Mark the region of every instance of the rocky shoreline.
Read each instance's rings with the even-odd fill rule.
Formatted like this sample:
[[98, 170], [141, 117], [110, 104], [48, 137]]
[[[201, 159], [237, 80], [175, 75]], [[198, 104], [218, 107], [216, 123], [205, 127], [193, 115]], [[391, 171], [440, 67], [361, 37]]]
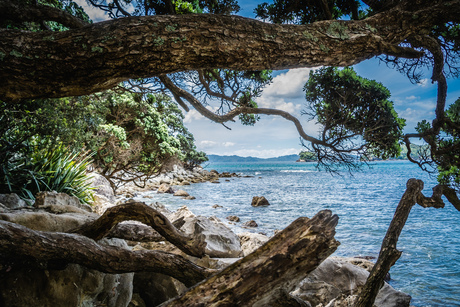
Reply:
[[[147, 272], [120, 274], [106, 274], [74, 264], [62, 270], [12, 270], [3, 276], [0, 289], [1, 300], [8, 305], [21, 306], [39, 305], [46, 306], [96, 306], [102, 304], [108, 306], [155, 306], [186, 291], [186, 286], [169, 276]], [[62, 193], [48, 192], [40, 194], [33, 208], [27, 207], [17, 196], [11, 195], [0, 197], [0, 219], [20, 224], [35, 230], [57, 232], [66, 232], [100, 216], [106, 209], [118, 203], [126, 202], [137, 192], [158, 189], [163, 185], [184, 185], [188, 183], [208, 181], [215, 182], [222, 178], [234, 177], [239, 175], [199, 169], [191, 171], [176, 168], [173, 172], [159, 176], [153, 180], [143, 189], [138, 189], [128, 186], [119, 191], [118, 195], [114, 194], [105, 178], [95, 175], [93, 185], [97, 187], [95, 196], [96, 200], [93, 207], [82, 205], [74, 198]], [[205, 258], [196, 258], [185, 254], [168, 242], [161, 240], [142, 242], [118, 239], [101, 239], [98, 244], [120, 246], [133, 250], [160, 250], [178, 254], [201, 266], [219, 270], [246, 256], [267, 242], [270, 238], [262, 234], [247, 232], [236, 234], [216, 217], [196, 216], [185, 205], [172, 213], [159, 203], [153, 203], [152, 207], [160, 212], [172, 222], [180, 221], [179, 230], [188, 235], [196, 236], [203, 235], [207, 244]], [[352, 306], [374, 263], [364, 259], [329, 257], [300, 283], [291, 294], [303, 302], [301, 306], [329, 307]], [[386, 283], [377, 296], [375, 305], [384, 307], [409, 306], [410, 296], [394, 289]], [[137, 222], [122, 222], [128, 224]]]

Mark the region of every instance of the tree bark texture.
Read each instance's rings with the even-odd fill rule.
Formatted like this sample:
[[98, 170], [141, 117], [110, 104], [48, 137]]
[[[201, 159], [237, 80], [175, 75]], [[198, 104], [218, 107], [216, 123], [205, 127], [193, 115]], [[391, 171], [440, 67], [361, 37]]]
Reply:
[[180, 297], [165, 303], [161, 306], [271, 306], [279, 306], [279, 300], [284, 296], [284, 301], [288, 301], [291, 306], [302, 306], [298, 301], [288, 298], [287, 294], [310, 272], [316, 268], [320, 263], [337, 249], [339, 242], [334, 239], [335, 229], [339, 218], [328, 210], [324, 210], [315, 215], [312, 219], [304, 218], [299, 218], [257, 250], [219, 273], [209, 278], [205, 281], [197, 285]]
[[361, 21], [322, 21], [307, 25], [276, 25], [236, 16], [202, 14], [196, 15], [156, 16], [122, 18], [89, 25], [81, 28], [60, 32], [30, 32], [0, 28], [0, 99], [15, 100], [25, 98], [60, 97], [88, 94], [108, 89], [127, 79], [150, 77], [167, 73], [200, 69], [225, 68], [239, 70], [282, 69], [321, 66], [345, 66], [354, 64], [377, 55], [384, 54], [403, 57], [419, 57], [423, 54], [410, 48], [402, 48], [397, 45], [412, 35], [427, 32], [433, 25], [460, 20], [460, 0], [442, 1], [421, 0], [416, 2], [404, 1], [396, 7]]
[[0, 221], [0, 259], [2, 263], [11, 263], [19, 265], [31, 265], [46, 268], [69, 263], [79, 264], [105, 273], [122, 273], [147, 271], [165, 274], [174, 277], [188, 286], [192, 286], [216, 272], [199, 266], [178, 255], [157, 251], [133, 251], [123, 248], [111, 246], [103, 246], [98, 244], [93, 240], [81, 235], [52, 232], [35, 231], [20, 225], [5, 221]]
[[108, 234], [118, 223], [129, 220], [135, 220], [143, 223], [153, 228], [168, 241], [173, 244], [187, 254], [197, 257], [204, 257], [206, 243], [203, 235], [195, 238], [187, 236], [177, 229], [163, 214], [141, 202], [132, 202], [108, 208], [101, 217], [94, 221], [91, 221], [72, 231], [72, 232], [80, 234], [95, 240], [99, 240]]

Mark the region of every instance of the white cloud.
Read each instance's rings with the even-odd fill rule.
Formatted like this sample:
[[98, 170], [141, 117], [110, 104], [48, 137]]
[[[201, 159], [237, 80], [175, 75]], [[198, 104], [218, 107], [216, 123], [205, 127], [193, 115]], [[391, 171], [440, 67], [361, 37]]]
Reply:
[[419, 99], [421, 98], [414, 95], [412, 95], [407, 97], [404, 99], [409, 100], [414, 100]]
[[418, 84], [419, 86], [424, 87], [429, 87], [427, 86], [431, 85], [431, 83], [429, 79], [428, 78], [424, 78], [423, 80], [422, 78]]
[[217, 145], [218, 143], [213, 141], [207, 140], [204, 140], [200, 141], [201, 148], [205, 149], [207, 148], [211, 148]]
[[264, 97], [261, 97], [256, 100], [258, 104], [259, 107], [264, 108], [270, 108], [282, 110], [291, 113], [295, 113], [295, 112], [300, 110], [301, 109], [301, 105], [300, 104], [296, 104], [292, 102], [286, 102], [283, 98], [275, 99], [268, 99]]
[[186, 123], [190, 123], [193, 121], [204, 119], [204, 118], [199, 112], [194, 109], [191, 109], [185, 114], [183, 122]]
[[222, 145], [225, 147], [232, 147], [236, 144], [233, 142], [224, 142]]
[[309, 78], [309, 74], [312, 69], [310, 68], [302, 68], [298, 69], [292, 69], [275, 77], [272, 83], [265, 88], [261, 96], [268, 97], [275, 97], [294, 98], [298, 98], [303, 97], [303, 87]]

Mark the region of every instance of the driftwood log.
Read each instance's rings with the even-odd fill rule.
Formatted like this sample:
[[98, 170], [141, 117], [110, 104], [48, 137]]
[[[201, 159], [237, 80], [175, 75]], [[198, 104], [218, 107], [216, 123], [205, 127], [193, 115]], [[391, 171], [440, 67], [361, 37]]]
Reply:
[[433, 188], [433, 195], [430, 197], [425, 197], [422, 193], [424, 186], [423, 181], [415, 179], [409, 179], [406, 185], [406, 190], [401, 199], [397, 207], [393, 218], [383, 240], [379, 256], [361, 292], [355, 307], [372, 307], [376, 297], [380, 289], [384, 283], [384, 279], [390, 269], [400, 257], [402, 253], [396, 248], [397, 242], [411, 210], [414, 205], [418, 203], [422, 207], [444, 208], [445, 205], [441, 197], [444, 195], [455, 208], [460, 211], [460, 202], [455, 191], [450, 187], [443, 185], [438, 185]]
[[185, 253], [196, 257], [200, 257], [204, 256], [206, 243], [204, 241], [204, 236], [192, 237], [186, 235], [180, 231], [162, 214], [156, 210], [141, 202], [131, 202], [108, 208], [101, 217], [94, 221], [89, 222], [71, 232], [80, 234], [92, 239], [98, 240], [108, 235], [115, 236], [111, 232], [113, 228], [123, 221], [132, 220], [139, 221], [149, 226], [155, 230], [168, 241], [173, 244]]
[[335, 227], [338, 222], [338, 216], [333, 214], [328, 210], [324, 210], [315, 215], [312, 219], [304, 218], [299, 218], [254, 252], [194, 287], [180, 297], [160, 305], [169, 307], [177, 306], [282, 306], [280, 299], [289, 301], [285, 306], [305, 306], [288, 295], [290, 291], [325, 259], [336, 250], [340, 243], [334, 239]]

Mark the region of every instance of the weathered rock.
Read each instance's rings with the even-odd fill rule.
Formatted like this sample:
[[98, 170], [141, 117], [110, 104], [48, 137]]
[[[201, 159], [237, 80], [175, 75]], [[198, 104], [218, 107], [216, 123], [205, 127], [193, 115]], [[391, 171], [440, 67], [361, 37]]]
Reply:
[[172, 277], [157, 273], [147, 272], [140, 272], [134, 274], [133, 293], [138, 294], [146, 306], [156, 306], [167, 300], [172, 298], [183, 293], [187, 288], [181, 283], [177, 281]]
[[237, 216], [232, 215], [225, 218], [228, 220], [234, 222], [239, 222], [240, 220], [241, 219]]
[[244, 257], [248, 255], [260, 247], [264, 244], [269, 240], [269, 237], [265, 235], [256, 233], [244, 232], [246, 233], [242, 233], [238, 234], [243, 252]]
[[188, 200], [193, 200], [197, 198], [193, 196], [188, 196], [184, 198]]
[[253, 220], [252, 220], [245, 222], [243, 225], [243, 227], [254, 227], [252, 228], [258, 227], [258, 224]]
[[220, 174], [219, 177], [228, 178], [232, 177], [232, 174], [228, 172], [224, 172]]
[[[350, 259], [344, 260], [340, 258], [330, 257], [323, 262], [318, 268], [311, 272], [291, 294], [300, 298], [314, 306], [321, 304], [324, 306], [337, 307], [346, 306], [355, 299], [355, 296], [366, 281], [369, 273], [366, 269], [356, 266], [350, 263]], [[380, 307], [400, 307], [409, 306], [410, 300], [410, 296], [394, 289], [386, 283], [381, 289], [375, 301], [375, 306]]]
[[115, 204], [116, 203], [112, 202], [107, 198], [105, 196], [96, 194], [95, 196], [94, 194], [94, 201], [92, 205], [93, 211], [100, 215], [101, 215], [109, 208], [114, 206]]
[[190, 185], [190, 182], [187, 180], [185, 180], [180, 184], [185, 185]]
[[173, 195], [173, 196], [177, 196], [186, 197], [190, 196], [189, 193], [185, 192], [187, 191], [181, 190], [176, 191]]
[[106, 198], [108, 203], [109, 202], [114, 204], [116, 202], [116, 198], [112, 187], [111, 187], [110, 183], [106, 178], [101, 175], [97, 173], [94, 172], [90, 174], [90, 175], [92, 179], [91, 187], [95, 188], [94, 189], [93, 191], [95, 195], [102, 196]]
[[165, 183], [161, 184], [157, 191], [157, 193], [168, 193], [173, 194], [174, 192], [173, 188], [167, 184], [163, 184]]
[[221, 182], [218, 180], [212, 180], [211, 183], [218, 184]]
[[[90, 270], [75, 264], [71, 264], [62, 270], [48, 270], [14, 267], [10, 270], [2, 273], [2, 278], [0, 278], [0, 300], [3, 306], [110, 306], [127, 306], [131, 299], [133, 274], [105, 274], [94, 270]], [[121, 246], [119, 245], [127, 246], [120, 240], [112, 240], [114, 239], [98, 243]]]
[[223, 208], [223, 206], [216, 204], [211, 207], [215, 209], [219, 208]]
[[263, 196], [254, 196], [252, 200], [251, 206], [255, 207], [264, 206], [268, 206], [270, 205], [267, 199]]
[[185, 223], [180, 229], [186, 233], [195, 236], [204, 235], [206, 244], [206, 254], [211, 257], [226, 258], [233, 258], [240, 257], [242, 253], [241, 248], [240, 241], [237, 235], [231, 231], [228, 227], [217, 218], [213, 217], [195, 216], [185, 205], [171, 215], [170, 219], [174, 221], [180, 218], [184, 218]]
[[6, 208], [11, 209], [15, 209], [25, 207], [27, 207], [27, 203], [16, 194], [15, 193], [11, 193], [9, 194], [0, 194], [0, 203], [4, 205]]
[[[54, 191], [52, 192], [41, 192], [37, 193], [36, 199], [34, 205], [35, 208], [39, 208], [46, 209], [52, 211], [56, 213], [63, 212], [74, 212], [78, 213], [82, 211], [92, 212], [91, 206], [81, 203], [77, 197], [69, 195], [65, 193], [58, 193]], [[76, 208], [81, 209], [81, 210], [74, 209]]]

